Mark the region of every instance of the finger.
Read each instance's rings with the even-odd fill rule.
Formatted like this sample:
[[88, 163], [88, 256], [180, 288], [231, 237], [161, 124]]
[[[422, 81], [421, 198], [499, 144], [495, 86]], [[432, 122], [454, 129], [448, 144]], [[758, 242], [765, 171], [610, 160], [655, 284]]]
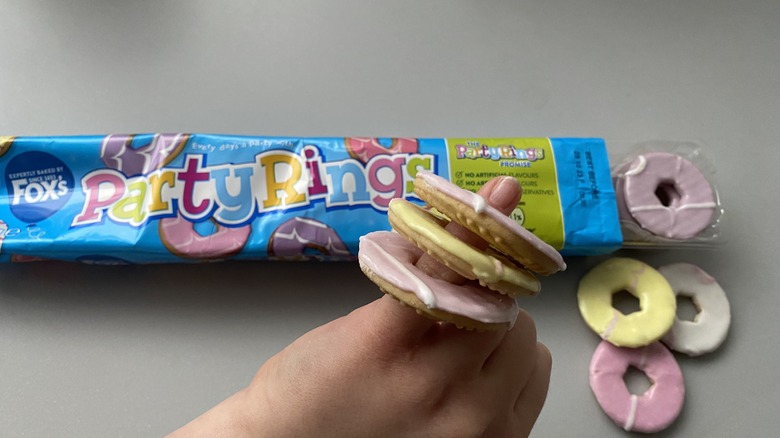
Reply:
[[413, 308], [402, 303], [390, 295], [386, 294], [380, 298], [355, 311], [365, 313], [360, 317], [365, 320], [372, 335], [387, 341], [393, 346], [406, 347], [419, 345], [431, 330], [437, 326], [437, 321], [421, 315]]
[[516, 388], [522, 388], [533, 370], [535, 362], [537, 338], [535, 323], [529, 313], [521, 308], [513, 328], [507, 331], [502, 341], [485, 360], [482, 368], [483, 372]]
[[514, 411], [519, 423], [520, 428], [525, 436], [529, 435], [543, 408], [548, 392], [551, 373], [552, 359], [550, 351], [544, 344], [537, 343], [536, 365], [532, 373], [529, 378], [525, 387], [520, 394], [515, 404]]
[[502, 342], [505, 336], [506, 329], [485, 331], [463, 330], [451, 324], [443, 324], [428, 333], [427, 339], [432, 343], [428, 353], [432, 362], [442, 364], [442, 370], [458, 374], [467, 373], [474, 375], [481, 373], [484, 364], [487, 359]]
[[[495, 177], [481, 187], [477, 193], [483, 197], [489, 205], [508, 215], [515, 209], [522, 195], [522, 188], [516, 179], [508, 176]], [[415, 265], [429, 275], [457, 284], [461, 284], [467, 280], [428, 254], [423, 254]], [[489, 245], [486, 241], [458, 223], [452, 221], [444, 228], [460, 240], [482, 251]]]
[[[371, 325], [377, 334], [382, 332], [393, 337], [392, 341], [399, 345], [417, 345], [425, 338], [431, 336], [431, 330], [438, 331], [435, 321], [420, 315], [412, 308], [404, 305], [390, 296], [386, 295], [368, 305], [365, 311], [372, 314], [367, 316], [375, 322]], [[507, 176], [494, 178], [484, 185], [478, 193], [483, 196], [491, 206], [505, 212], [512, 211], [519, 201], [522, 190], [516, 179]], [[423, 254], [416, 266], [429, 275], [449, 281], [462, 283], [465, 279], [427, 254]], [[469, 244], [487, 246], [485, 241], [457, 223], [451, 222], [446, 228], [461, 239]], [[483, 350], [487, 350], [487, 355], [495, 346], [496, 342], [487, 342], [480, 347], [479, 341], [467, 342], [465, 349], [475, 347], [481, 359], [485, 360]]]

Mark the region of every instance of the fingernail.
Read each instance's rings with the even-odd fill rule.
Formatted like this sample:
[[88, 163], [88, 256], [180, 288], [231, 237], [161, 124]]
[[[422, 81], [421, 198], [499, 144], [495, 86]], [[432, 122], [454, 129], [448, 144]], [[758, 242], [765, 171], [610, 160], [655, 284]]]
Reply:
[[488, 199], [488, 203], [495, 208], [502, 211], [506, 210], [510, 211], [516, 207], [517, 199], [520, 189], [517, 180], [511, 177], [506, 176], [498, 178], [499, 180], [491, 192]]

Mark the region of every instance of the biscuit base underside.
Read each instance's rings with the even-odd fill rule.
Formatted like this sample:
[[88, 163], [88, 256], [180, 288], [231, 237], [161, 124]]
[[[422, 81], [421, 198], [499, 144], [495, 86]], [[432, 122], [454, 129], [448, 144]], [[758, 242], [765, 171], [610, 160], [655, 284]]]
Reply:
[[555, 262], [526, 240], [520, 236], [515, 234], [501, 231], [502, 225], [486, 214], [477, 213], [474, 209], [452, 198], [443, 195], [422, 184], [415, 184], [415, 193], [428, 204], [470, 230], [480, 236], [502, 252], [514, 259], [530, 270], [541, 275], [550, 275], [560, 270]]
[[509, 322], [501, 323], [487, 323], [475, 320], [462, 315], [455, 314], [438, 309], [433, 309], [429, 308], [421, 301], [417, 297], [414, 293], [404, 290], [386, 281], [362, 263], [360, 263], [361, 271], [372, 281], [379, 286], [380, 290], [396, 299], [402, 304], [407, 305], [416, 310], [418, 314], [437, 321], [441, 321], [453, 324], [459, 328], [481, 331], [502, 329], [510, 326]]

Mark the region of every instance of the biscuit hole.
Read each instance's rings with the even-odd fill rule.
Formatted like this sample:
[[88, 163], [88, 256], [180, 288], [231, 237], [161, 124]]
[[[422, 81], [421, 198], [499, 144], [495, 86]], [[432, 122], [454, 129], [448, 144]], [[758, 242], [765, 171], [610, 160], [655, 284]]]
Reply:
[[681, 199], [681, 195], [676, 186], [673, 182], [669, 181], [665, 181], [660, 183], [656, 189], [655, 195], [663, 206], [668, 207], [674, 205]]
[[638, 298], [631, 293], [625, 290], [621, 290], [612, 295], [612, 306], [624, 315], [628, 315], [641, 310], [640, 304]]
[[630, 393], [639, 396], [644, 394], [652, 387], [653, 383], [646, 373], [639, 369], [630, 365], [624, 374], [623, 378], [627, 388]]
[[676, 299], [677, 303], [677, 318], [682, 321], [695, 321], [700, 311], [700, 310], [694, 301], [688, 296], [678, 295]]
[[213, 234], [217, 231], [217, 227], [215, 223], [210, 220], [199, 222], [193, 224], [193, 228], [195, 232], [199, 235], [203, 237], [207, 237]]

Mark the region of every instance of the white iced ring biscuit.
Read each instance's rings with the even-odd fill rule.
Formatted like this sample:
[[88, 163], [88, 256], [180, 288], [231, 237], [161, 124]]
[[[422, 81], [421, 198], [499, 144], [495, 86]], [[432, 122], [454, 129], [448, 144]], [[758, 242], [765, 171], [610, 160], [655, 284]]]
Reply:
[[728, 299], [724, 291], [714, 278], [697, 266], [686, 263], [678, 263], [659, 268], [659, 272], [665, 277], [672, 287], [675, 294], [690, 298], [698, 312], [693, 321], [676, 319], [670, 331], [662, 338], [663, 342], [673, 350], [692, 356], [696, 356], [713, 351], [719, 347], [727, 337], [730, 324], [730, 308]]

